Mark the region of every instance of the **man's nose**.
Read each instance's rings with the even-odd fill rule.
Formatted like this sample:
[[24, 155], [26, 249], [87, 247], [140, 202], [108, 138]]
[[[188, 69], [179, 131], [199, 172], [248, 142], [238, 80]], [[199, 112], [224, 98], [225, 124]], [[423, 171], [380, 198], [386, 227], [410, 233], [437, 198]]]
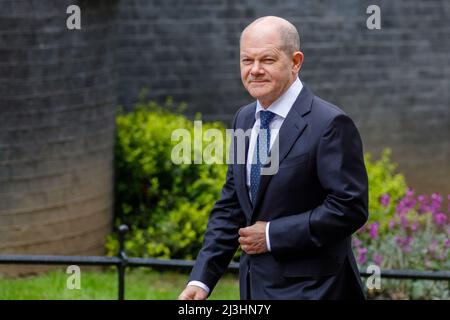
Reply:
[[250, 71], [251, 75], [258, 75], [264, 73], [264, 71], [262, 67], [261, 66], [260, 62], [256, 61], [252, 64], [252, 66]]

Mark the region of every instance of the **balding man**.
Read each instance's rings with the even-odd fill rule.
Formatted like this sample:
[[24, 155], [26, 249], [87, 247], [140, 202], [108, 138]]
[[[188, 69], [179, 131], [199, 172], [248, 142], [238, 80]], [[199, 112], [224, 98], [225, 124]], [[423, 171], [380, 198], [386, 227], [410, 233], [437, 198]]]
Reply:
[[[256, 101], [239, 109], [233, 121], [233, 129], [252, 130], [246, 145], [246, 162], [230, 164], [220, 198], [211, 212], [202, 248], [198, 255], [187, 286], [178, 299], [206, 299], [226, 269], [239, 245], [243, 251], [240, 261], [240, 299], [365, 299], [358, 270], [351, 247], [351, 235], [368, 220], [368, 181], [363, 158], [363, 148], [359, 133], [352, 120], [339, 108], [317, 97], [298, 77], [304, 56], [300, 49], [299, 33], [291, 23], [278, 17], [263, 17], [250, 24], [242, 33], [240, 41], [240, 58], [241, 78], [245, 88]], [[271, 174], [262, 172], [269, 166], [268, 158], [277, 160], [277, 171]], [[236, 142], [231, 148], [238, 148]]]

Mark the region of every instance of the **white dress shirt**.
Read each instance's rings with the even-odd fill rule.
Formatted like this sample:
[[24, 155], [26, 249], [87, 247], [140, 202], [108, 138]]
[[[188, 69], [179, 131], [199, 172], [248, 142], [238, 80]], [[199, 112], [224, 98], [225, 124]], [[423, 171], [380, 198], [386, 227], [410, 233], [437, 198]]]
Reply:
[[[258, 100], [257, 103], [255, 113], [255, 122], [251, 132], [249, 147], [247, 155], [246, 172], [246, 182], [249, 192], [250, 197], [250, 178], [251, 166], [258, 134], [260, 129], [260, 112], [264, 110], [273, 112], [275, 115], [269, 126], [271, 135], [270, 144], [271, 148], [287, 115], [301, 91], [303, 86], [298, 77], [292, 84], [287, 91], [271, 104], [268, 108], [264, 109]], [[200, 287], [209, 293], [210, 289], [203, 283], [199, 281], [190, 281], [187, 285], [194, 285]], [[271, 251], [269, 232], [270, 221], [266, 225], [266, 242], [268, 251]]]

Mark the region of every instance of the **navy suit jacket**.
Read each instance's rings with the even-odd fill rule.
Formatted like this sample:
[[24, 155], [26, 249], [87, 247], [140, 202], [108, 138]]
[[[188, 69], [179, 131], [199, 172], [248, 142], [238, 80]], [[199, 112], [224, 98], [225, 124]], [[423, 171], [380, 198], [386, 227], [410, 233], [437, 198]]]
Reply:
[[[364, 163], [362, 142], [355, 124], [342, 110], [316, 96], [305, 84], [283, 123], [279, 133], [279, 169], [275, 175], [262, 175], [255, 204], [250, 201], [246, 180], [246, 165], [234, 162], [229, 165], [221, 196], [211, 212], [204, 238], [203, 246], [197, 258], [189, 280], [200, 280], [212, 290], [225, 271], [238, 247], [238, 228], [253, 225], [257, 220], [270, 221], [269, 236], [271, 244], [271, 252], [254, 255], [242, 254], [240, 261], [240, 299], [364, 299], [359, 273], [351, 247], [351, 235], [368, 220], [368, 180]], [[256, 102], [239, 109], [233, 121], [233, 129], [250, 129], [254, 126]], [[238, 141], [234, 141], [231, 148], [236, 148]], [[246, 151], [249, 145], [246, 139]]]

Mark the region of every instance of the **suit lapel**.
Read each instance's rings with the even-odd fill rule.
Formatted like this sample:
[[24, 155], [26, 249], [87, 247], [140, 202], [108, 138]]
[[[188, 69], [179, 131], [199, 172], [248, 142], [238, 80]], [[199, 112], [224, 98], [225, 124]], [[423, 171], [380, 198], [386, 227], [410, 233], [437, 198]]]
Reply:
[[[304, 131], [307, 125], [306, 121], [302, 117], [310, 111], [313, 98], [312, 92], [304, 85], [303, 88], [286, 117], [280, 129], [278, 138], [279, 146], [279, 163], [280, 165], [289, 152], [294, 144]], [[261, 201], [263, 195], [273, 175], [261, 175], [257, 196], [253, 208], [252, 215]]]
[[[237, 164], [238, 172], [237, 176], [240, 179], [236, 183], [239, 189], [239, 192], [244, 200], [242, 204], [243, 210], [249, 214], [252, 212], [252, 204], [249, 197], [249, 193], [246, 182], [247, 178], [246, 164], [248, 160], [247, 158], [248, 154], [249, 143], [250, 137], [246, 135], [245, 140], [245, 164]], [[244, 131], [251, 130], [255, 122], [255, 118], [256, 102], [248, 109], [249, 111], [244, 116], [243, 124], [242, 128]]]

